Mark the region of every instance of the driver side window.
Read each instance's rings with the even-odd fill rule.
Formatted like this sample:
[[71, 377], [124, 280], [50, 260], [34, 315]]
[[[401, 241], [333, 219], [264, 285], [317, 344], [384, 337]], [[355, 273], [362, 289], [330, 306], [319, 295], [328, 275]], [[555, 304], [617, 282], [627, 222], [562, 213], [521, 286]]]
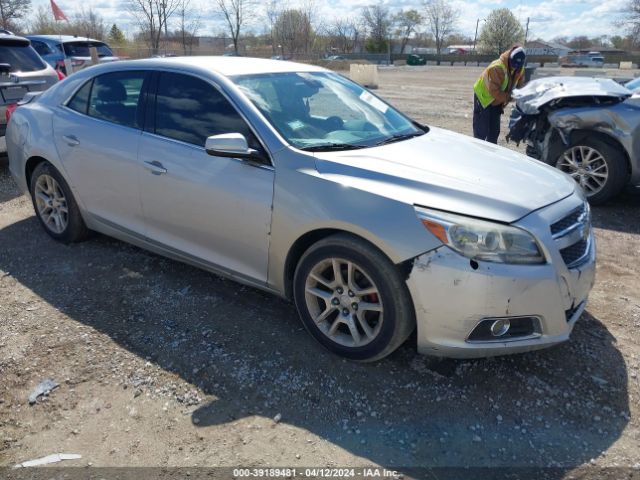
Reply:
[[187, 75], [165, 72], [161, 72], [159, 79], [156, 99], [155, 134], [203, 147], [208, 136], [229, 133], [241, 133], [246, 137], [250, 147], [262, 151], [262, 147], [253, 134], [244, 120], [224, 96], [215, 88], [203, 80]]

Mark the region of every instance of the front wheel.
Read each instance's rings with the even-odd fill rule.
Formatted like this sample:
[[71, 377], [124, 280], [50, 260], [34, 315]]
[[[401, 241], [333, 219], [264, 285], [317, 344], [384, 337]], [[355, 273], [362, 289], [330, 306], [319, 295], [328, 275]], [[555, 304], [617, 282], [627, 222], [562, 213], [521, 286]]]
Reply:
[[374, 361], [389, 355], [406, 340], [415, 327], [415, 315], [411, 298], [405, 283], [398, 270], [384, 254], [363, 240], [344, 234], [337, 234], [320, 241], [309, 248], [302, 257], [295, 271], [293, 288], [295, 303], [304, 325], [314, 338], [332, 352], [349, 359], [363, 361]]
[[595, 139], [584, 139], [569, 147], [560, 155], [556, 163], [556, 168], [570, 175], [582, 188], [590, 203], [596, 205], [604, 203], [622, 191], [627, 181], [628, 176], [626, 158], [621, 150], [597, 138]]

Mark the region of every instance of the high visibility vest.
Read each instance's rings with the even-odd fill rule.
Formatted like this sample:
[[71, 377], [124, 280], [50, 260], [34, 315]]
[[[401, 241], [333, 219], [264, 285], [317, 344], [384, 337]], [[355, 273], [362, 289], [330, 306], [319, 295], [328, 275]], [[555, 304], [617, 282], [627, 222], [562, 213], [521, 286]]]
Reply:
[[[476, 82], [474, 86], [474, 91], [483, 108], [487, 107], [495, 100], [489, 91], [485, 81], [485, 71]], [[500, 67], [504, 73], [504, 78], [500, 87], [502, 91], [506, 91], [508, 86], [509, 77], [506, 66], [504, 64], [499, 58], [491, 63], [487, 69], [488, 70], [495, 67]]]

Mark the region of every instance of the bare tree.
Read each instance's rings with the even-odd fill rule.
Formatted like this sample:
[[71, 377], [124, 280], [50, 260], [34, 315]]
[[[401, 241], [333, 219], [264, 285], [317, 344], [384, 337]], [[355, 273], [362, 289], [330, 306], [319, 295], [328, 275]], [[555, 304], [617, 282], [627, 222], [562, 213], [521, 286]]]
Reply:
[[311, 37], [313, 34], [313, 29], [308, 13], [301, 9], [288, 9], [281, 12], [276, 21], [274, 27], [274, 37], [281, 49], [282, 53], [286, 52], [290, 54], [307, 52], [311, 42]]
[[219, 12], [223, 15], [228, 27], [234, 47], [234, 52], [238, 54], [238, 44], [241, 31], [246, 24], [256, 7], [254, 0], [216, 0]]
[[625, 15], [624, 19], [620, 22], [622, 25], [627, 27], [629, 34], [635, 43], [640, 43], [640, 0], [629, 0], [626, 6], [625, 11]]
[[0, 19], [2, 23], [2, 28], [7, 29], [15, 29], [17, 25], [16, 21], [22, 20], [31, 11], [31, 0], [0, 0]]
[[436, 52], [438, 56], [438, 65], [440, 61], [440, 57], [444, 43], [449, 36], [455, 31], [460, 13], [446, 0], [427, 0], [425, 4], [425, 14], [427, 26], [435, 41]]
[[403, 54], [410, 37], [417, 32], [417, 28], [423, 23], [424, 19], [422, 15], [415, 9], [411, 9], [409, 10], [402, 10], [394, 16], [394, 22], [397, 26], [399, 35], [401, 39], [401, 48], [400, 53]]
[[269, 0], [265, 5], [265, 15], [269, 31], [270, 41], [271, 39], [272, 52], [275, 54], [277, 50], [277, 41], [275, 33], [275, 26], [278, 19], [284, 10], [288, 8], [285, 3], [278, 0]]
[[341, 53], [345, 53], [352, 52], [356, 46], [360, 32], [356, 22], [351, 18], [336, 18], [333, 22], [329, 24], [326, 30], [331, 46]]
[[195, 42], [195, 38], [200, 27], [200, 16], [194, 13], [190, 7], [191, 0], [181, 0], [177, 13], [179, 23], [177, 33], [183, 48], [184, 55], [191, 54], [193, 50], [193, 46]]
[[100, 40], [104, 40], [108, 34], [108, 28], [102, 16], [97, 12], [90, 8], [86, 11], [82, 7], [80, 12], [76, 13], [71, 22], [73, 26], [74, 34], [80, 35]]
[[126, 4], [129, 11], [135, 18], [149, 46], [154, 54], [158, 52], [162, 36], [168, 22], [180, 6], [181, 0], [126, 0]]
[[367, 50], [376, 53], [382, 53], [386, 51], [389, 45], [389, 32], [391, 25], [391, 18], [388, 9], [381, 3], [363, 7], [362, 12], [363, 21], [367, 28], [369, 37], [367, 44]]

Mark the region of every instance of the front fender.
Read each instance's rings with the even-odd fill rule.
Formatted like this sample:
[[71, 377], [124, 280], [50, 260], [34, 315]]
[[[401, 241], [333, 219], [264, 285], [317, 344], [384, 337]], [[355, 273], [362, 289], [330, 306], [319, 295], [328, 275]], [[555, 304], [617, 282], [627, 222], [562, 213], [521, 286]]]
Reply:
[[285, 292], [286, 279], [285, 266], [289, 252], [298, 239], [310, 231], [330, 229], [348, 232], [363, 238], [381, 250], [393, 263], [397, 264], [440, 246], [441, 242], [426, 229], [419, 220], [412, 205], [344, 185], [324, 177], [317, 172], [312, 158], [306, 161], [297, 156], [290, 155], [285, 149], [278, 158], [274, 191], [271, 237], [269, 252], [269, 285], [281, 292]]

